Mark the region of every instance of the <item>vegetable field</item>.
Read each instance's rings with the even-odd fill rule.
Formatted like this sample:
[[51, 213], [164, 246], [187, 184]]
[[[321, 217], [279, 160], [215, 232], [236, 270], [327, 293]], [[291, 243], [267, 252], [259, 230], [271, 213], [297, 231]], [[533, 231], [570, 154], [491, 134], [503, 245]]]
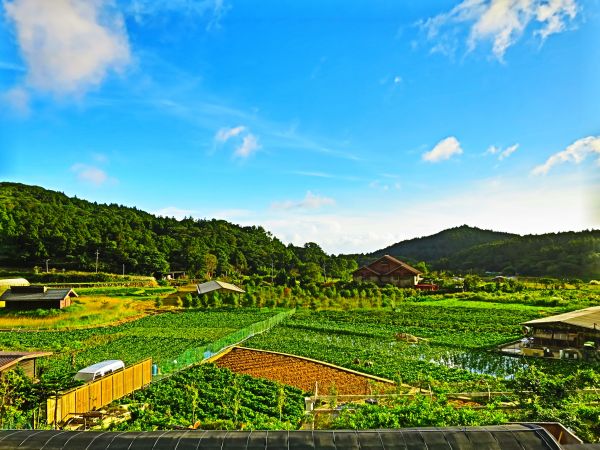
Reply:
[[[446, 306], [442, 300], [434, 304], [404, 303], [393, 311], [375, 310], [333, 311], [300, 311], [284, 324], [250, 340], [245, 346], [300, 355], [426, 388], [431, 387], [437, 390], [482, 390], [498, 388], [520, 368], [528, 364], [548, 365], [559, 371], [566, 365], [560, 361], [527, 361], [490, 352], [496, 345], [521, 338], [521, 322], [549, 313], [547, 309], [488, 303], [474, 307], [467, 302]], [[409, 333], [424, 339], [417, 344], [396, 340], [395, 333]]]
[[148, 388], [136, 392], [131, 398], [120, 400], [120, 404], [128, 404], [133, 419], [118, 426], [117, 429], [130, 430], [148, 430], [195, 426], [206, 429], [297, 429], [304, 415], [304, 397], [301, 390], [266, 380], [235, 374], [228, 370], [206, 364], [191, 368], [152, 384]]
[[200, 347], [240, 329], [273, 316], [280, 311], [274, 310], [245, 309], [241, 310], [224, 310], [171, 312], [147, 317], [117, 326], [67, 331], [19, 332], [0, 332], [0, 345], [3, 349], [26, 350], [43, 350], [56, 352], [55, 356], [40, 360], [44, 371], [66, 371], [74, 372], [87, 365], [106, 359], [122, 359], [127, 365], [151, 356], [156, 363], [171, 362], [188, 349]]

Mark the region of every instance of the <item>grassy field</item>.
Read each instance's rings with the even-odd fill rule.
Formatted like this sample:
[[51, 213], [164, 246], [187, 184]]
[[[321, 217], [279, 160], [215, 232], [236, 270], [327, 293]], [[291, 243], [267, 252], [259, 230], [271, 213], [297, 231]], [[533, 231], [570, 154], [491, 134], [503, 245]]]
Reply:
[[71, 306], [63, 309], [24, 311], [5, 311], [0, 308], [0, 329], [54, 329], [77, 328], [106, 325], [142, 316], [155, 311], [155, 299], [171, 294], [175, 289], [168, 287], [148, 287], [142, 288], [120, 287], [105, 287], [101, 288], [80, 288], [75, 291], [79, 294], [79, 298], [73, 298]]

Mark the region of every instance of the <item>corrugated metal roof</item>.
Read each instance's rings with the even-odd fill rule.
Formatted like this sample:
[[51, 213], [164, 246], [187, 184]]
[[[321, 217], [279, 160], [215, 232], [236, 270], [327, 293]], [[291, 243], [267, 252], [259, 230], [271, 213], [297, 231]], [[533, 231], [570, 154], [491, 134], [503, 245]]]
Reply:
[[301, 431], [207, 431], [193, 430], [137, 432], [103, 432], [46, 430], [0, 431], [0, 450], [8, 449], [37, 450], [103, 449], [206, 450], [240, 450], [301, 449], [356, 450], [360, 449], [381, 450], [466, 450], [483, 449], [502, 450], [561, 450], [560, 446], [544, 428], [534, 425], [505, 425], [503, 426], [431, 428], [388, 430], [338, 431], [329, 430]]
[[5, 301], [43, 301], [62, 300], [68, 296], [77, 297], [77, 294], [71, 289], [66, 288], [64, 289], [55, 288], [57, 289], [48, 288], [40, 292], [33, 292], [29, 293], [25, 292], [13, 292], [10, 289], [3, 293], [0, 300]]
[[200, 294], [204, 294], [215, 291], [220, 290], [224, 290], [232, 292], [240, 293], [244, 293], [244, 290], [232, 284], [220, 281], [211, 280], [213, 281], [206, 282], [198, 285], [197, 288], [197, 292]]
[[531, 326], [549, 324], [566, 324], [582, 328], [600, 330], [600, 306], [596, 306], [548, 317], [528, 321], [523, 323], [523, 325]]

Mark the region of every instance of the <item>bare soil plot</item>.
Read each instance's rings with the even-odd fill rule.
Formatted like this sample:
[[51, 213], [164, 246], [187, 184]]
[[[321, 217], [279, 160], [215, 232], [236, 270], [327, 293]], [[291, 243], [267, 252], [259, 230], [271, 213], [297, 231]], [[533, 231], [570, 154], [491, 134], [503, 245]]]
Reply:
[[217, 366], [227, 368], [235, 372], [271, 380], [299, 388], [306, 392], [315, 393], [315, 383], [318, 383], [318, 391], [320, 395], [332, 393], [335, 389], [339, 395], [368, 395], [392, 390], [395, 386], [392, 381], [353, 371], [322, 362], [292, 355], [238, 347], [234, 347], [228, 352], [213, 360]]

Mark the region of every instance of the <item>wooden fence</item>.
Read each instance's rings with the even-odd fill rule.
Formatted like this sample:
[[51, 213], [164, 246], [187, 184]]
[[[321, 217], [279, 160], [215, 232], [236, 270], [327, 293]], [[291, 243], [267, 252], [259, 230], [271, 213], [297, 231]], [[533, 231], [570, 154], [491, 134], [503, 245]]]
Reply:
[[47, 403], [47, 424], [61, 423], [71, 415], [83, 414], [109, 404], [113, 401], [131, 393], [150, 383], [151, 379], [152, 359], [146, 359], [121, 371], [63, 393], [56, 398], [48, 398]]

